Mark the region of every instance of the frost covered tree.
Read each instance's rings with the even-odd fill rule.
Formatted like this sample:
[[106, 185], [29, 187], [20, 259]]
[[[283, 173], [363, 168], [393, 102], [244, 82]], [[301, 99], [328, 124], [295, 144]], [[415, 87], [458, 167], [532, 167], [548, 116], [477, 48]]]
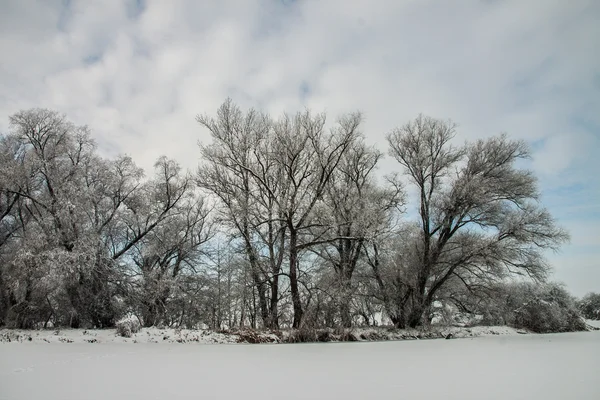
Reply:
[[528, 276], [536, 280], [544, 280], [549, 269], [542, 252], [546, 249], [556, 249], [569, 238], [567, 233], [557, 226], [549, 212], [540, 205], [536, 179], [530, 171], [518, 167], [518, 162], [529, 157], [529, 150], [524, 142], [509, 140], [505, 134], [457, 147], [452, 144], [456, 126], [450, 122], [420, 115], [414, 120], [392, 131], [387, 137], [391, 154], [402, 167], [417, 195], [418, 222], [414, 226], [402, 250], [395, 258], [395, 271], [398, 288], [396, 306], [399, 312], [396, 325], [413, 327], [422, 323], [439, 291], [452, 280], [457, 280], [468, 286], [475, 282], [517, 274]]
[[[274, 174], [272, 166], [273, 160], [272, 154], [268, 152], [268, 141], [272, 128], [271, 117], [251, 109], [245, 113], [228, 98], [220, 107], [215, 118], [205, 115], [199, 115], [196, 120], [211, 132], [212, 144], [200, 146], [204, 161], [198, 169], [197, 178], [198, 185], [216, 196], [219, 201], [219, 220], [233, 238], [239, 238], [249, 267], [251, 277], [257, 292], [260, 316], [264, 327], [278, 327], [279, 280], [284, 256], [282, 242], [285, 236], [285, 226], [277, 220], [276, 196], [279, 190], [280, 182]], [[256, 178], [261, 176], [262, 184]]]
[[361, 121], [361, 114], [353, 114], [340, 118], [337, 123], [328, 133], [325, 129], [325, 115], [313, 115], [307, 111], [297, 114], [292, 118], [285, 115], [278, 121], [275, 127], [274, 149], [284, 184], [285, 191], [278, 201], [282, 216], [287, 227], [288, 241], [288, 262], [290, 286], [294, 313], [292, 326], [296, 328], [300, 327], [303, 315], [303, 308], [299, 285], [300, 257], [301, 251], [308, 249], [323, 241], [318, 237], [312, 237], [311, 232], [315, 226], [322, 225], [321, 221], [314, 219], [314, 210], [325, 194], [329, 182], [344, 156], [349, 150], [356, 139]]
[[[12, 174], [13, 184], [12, 191], [22, 199], [19, 211], [29, 221], [24, 224], [19, 246], [8, 268], [8, 276], [12, 275], [12, 306], [20, 305], [21, 311], [16, 314], [40, 313], [39, 301], [32, 301], [33, 296], [40, 296], [52, 311], [59, 300], [45, 292], [43, 286], [54, 279], [40, 280], [40, 274], [55, 277], [62, 283], [69, 280], [73, 283], [77, 282], [75, 274], [86, 269], [96, 254], [88, 231], [84, 230], [85, 208], [81, 206], [87, 200], [89, 192], [83, 191], [86, 167], [94, 162], [94, 144], [86, 127], [73, 125], [64, 116], [52, 111], [41, 109], [33, 109], [17, 113], [10, 118], [11, 131], [7, 138], [17, 144], [19, 152], [17, 173]], [[80, 307], [80, 303], [71, 298], [73, 307]], [[54, 265], [60, 259], [61, 267]], [[60, 287], [55, 280], [53, 287]]]
[[583, 297], [578, 303], [578, 307], [583, 316], [588, 319], [596, 320], [600, 320], [600, 293], [590, 292]]
[[379, 235], [389, 221], [391, 214], [398, 212], [403, 202], [403, 191], [401, 185], [393, 179], [389, 178], [387, 187], [378, 186], [374, 178], [374, 173], [382, 154], [374, 148], [367, 146], [362, 138], [354, 141], [348, 150], [344, 154], [328, 183], [319, 217], [323, 221], [320, 230], [326, 230], [319, 235], [328, 241], [314, 250], [332, 267], [335, 275], [335, 284], [333, 290], [338, 306], [342, 327], [352, 327], [352, 305], [357, 284], [353, 284], [353, 275], [364, 261], [365, 253], [365, 246]]
[[[141, 171], [128, 156], [109, 160], [98, 157], [88, 127], [74, 125], [64, 115], [45, 109], [32, 109], [19, 112], [10, 117], [10, 133], [2, 138], [2, 164], [9, 166], [2, 172], [2, 222], [3, 232], [11, 233], [18, 225], [18, 237], [10, 244], [12, 256], [2, 267], [3, 298], [8, 298], [8, 311], [15, 326], [24, 326], [51, 319], [56, 323], [78, 326], [82, 323], [100, 327], [112, 326], [120, 313], [124, 312], [120, 305], [128, 290], [126, 270], [123, 265], [128, 263], [132, 248], [158, 227], [166, 223], [182, 197], [167, 176], [146, 182]], [[145, 210], [141, 209], [145, 200], [151, 202]], [[169, 164], [161, 159], [159, 163]]]
[[137, 294], [140, 298], [142, 320], [145, 326], [152, 326], [164, 321], [169, 301], [186, 296], [186, 290], [179, 284], [180, 280], [189, 279], [197, 273], [196, 268], [201, 264], [201, 258], [206, 252], [205, 245], [212, 237], [212, 224], [209, 218], [209, 209], [204, 203], [204, 199], [194, 192], [195, 187], [191, 176], [182, 172], [181, 168], [175, 161], [162, 157], [155, 164], [156, 173], [154, 178], [148, 182], [143, 191], [144, 195], [137, 199], [135, 207], [130, 205], [132, 211], [125, 220], [129, 237], [138, 237], [148, 232], [132, 246], [130, 253], [140, 280]]
[[0, 326], [4, 323], [11, 302], [4, 277], [6, 273], [6, 266], [10, 261], [14, 253], [14, 249], [11, 245], [27, 220], [27, 216], [19, 212], [21, 203], [23, 199], [18, 193], [18, 189], [27, 177], [22, 166], [22, 161], [23, 153], [21, 144], [13, 138], [8, 136], [0, 136]]
[[[300, 327], [303, 315], [303, 308], [299, 277], [299, 265], [300, 253], [317, 242], [310, 236], [310, 230], [317, 221], [312, 219], [314, 208], [325, 194], [326, 186], [342, 157], [355, 139], [360, 120], [360, 115], [351, 115], [343, 118], [329, 131], [325, 129], [325, 114], [314, 115], [307, 111], [292, 116], [284, 115], [275, 122], [267, 115], [251, 110], [244, 114], [231, 100], [227, 100], [218, 111], [217, 117], [199, 116], [196, 120], [211, 132], [213, 143], [200, 149], [208, 162], [200, 168], [198, 175], [199, 184], [219, 197], [225, 218], [242, 240], [250, 268], [258, 293], [261, 315], [265, 326], [277, 327], [278, 312], [279, 284], [283, 263], [287, 262], [288, 271], [285, 275], [289, 279], [293, 308], [293, 327]], [[271, 294], [266, 294], [270, 286]]]

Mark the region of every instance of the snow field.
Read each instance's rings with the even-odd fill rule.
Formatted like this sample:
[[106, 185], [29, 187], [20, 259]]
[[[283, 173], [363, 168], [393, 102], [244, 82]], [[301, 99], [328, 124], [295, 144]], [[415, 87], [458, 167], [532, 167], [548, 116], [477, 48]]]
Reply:
[[542, 335], [500, 335], [454, 340], [420, 340], [392, 342], [279, 345], [216, 345], [166, 343], [159, 345], [151, 343], [0, 343], [0, 400], [32, 399], [59, 400], [154, 399], [391, 399], [537, 399], [600, 399], [600, 386], [597, 381], [600, 368], [600, 332], [589, 332]]

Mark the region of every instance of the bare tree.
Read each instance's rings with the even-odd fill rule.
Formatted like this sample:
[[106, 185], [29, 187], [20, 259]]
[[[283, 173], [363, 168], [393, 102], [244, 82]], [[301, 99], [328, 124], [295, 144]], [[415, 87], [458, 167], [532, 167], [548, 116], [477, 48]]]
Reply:
[[195, 193], [191, 177], [182, 173], [179, 165], [172, 161], [162, 158], [156, 163], [157, 177], [149, 183], [155, 195], [149, 197], [147, 207], [135, 207], [136, 218], [131, 220], [135, 225], [130, 228], [134, 232], [145, 231], [148, 220], [156, 220], [154, 208], [156, 204], [163, 204], [159, 208], [161, 215], [167, 204], [174, 201], [167, 198], [172, 195], [178, 199], [154, 228], [131, 248], [131, 257], [141, 278], [139, 294], [144, 326], [152, 326], [164, 319], [169, 298], [175, 291], [183, 274], [196, 274], [206, 252], [204, 245], [213, 237], [213, 225], [209, 218], [209, 209], [205, 204], [204, 199]]
[[[319, 242], [308, 238], [313, 224], [312, 216], [315, 206], [323, 197], [328, 181], [353, 140], [361, 119], [359, 114], [343, 117], [329, 134], [324, 130], [325, 116], [321, 114], [314, 116], [308, 111], [291, 116], [285, 115], [275, 123], [266, 115], [251, 110], [245, 115], [228, 99], [219, 110], [217, 120], [206, 117], [198, 117], [198, 121], [210, 130], [214, 140], [213, 144], [202, 148], [202, 153], [209, 163], [199, 170], [198, 180], [200, 184], [218, 196], [227, 213], [227, 220], [231, 222], [244, 241], [248, 259], [256, 286], [263, 322], [267, 326], [277, 327], [279, 280], [286, 250], [294, 315], [294, 327], [300, 326], [303, 311], [298, 276], [299, 252]], [[271, 288], [270, 307], [267, 303], [267, 286]], [[266, 249], [266, 253], [261, 252], [262, 247]]]
[[391, 178], [389, 188], [379, 187], [374, 180], [373, 173], [382, 154], [375, 149], [365, 145], [363, 139], [355, 141], [342, 158], [328, 183], [321, 219], [331, 219], [328, 236], [332, 241], [316, 249], [319, 255], [332, 265], [336, 276], [339, 310], [343, 327], [350, 327], [352, 323], [351, 305], [353, 292], [352, 277], [359, 263], [364, 256], [364, 248], [367, 241], [373, 239], [381, 228], [389, 220], [389, 214], [398, 210], [403, 201], [403, 192], [401, 186]]
[[[264, 200], [263, 194], [257, 194], [263, 186], [256, 183], [256, 176], [265, 174], [265, 166], [257, 163], [257, 157], [262, 157], [261, 150], [262, 142], [267, 139], [271, 128], [270, 117], [251, 109], [245, 114], [228, 98], [218, 110], [216, 119], [208, 116], [198, 116], [197, 121], [209, 130], [214, 142], [207, 146], [201, 146], [201, 152], [206, 162], [198, 169], [197, 180], [199, 186], [214, 194], [220, 200], [222, 221], [230, 226], [241, 239], [251, 271], [251, 275], [257, 290], [260, 312], [263, 324], [270, 327], [276, 324], [276, 305], [277, 293], [273, 293], [271, 310], [268, 305], [267, 292], [270, 278], [278, 279], [278, 270], [273, 274], [262, 268], [257, 240], [261, 239], [255, 228], [261, 226], [265, 218], [260, 210], [259, 200]], [[276, 254], [270, 254], [271, 260], [277, 267]], [[268, 205], [267, 213], [272, 213], [272, 208]], [[272, 289], [276, 292], [277, 285], [272, 285]], [[267, 202], [271, 194], [267, 193]], [[266, 221], [272, 224], [271, 220]]]
[[320, 114], [314, 116], [307, 110], [291, 118], [285, 114], [275, 125], [274, 149], [285, 185], [285, 190], [279, 199], [279, 205], [286, 225], [289, 238], [288, 261], [290, 285], [294, 314], [293, 327], [299, 328], [302, 320], [303, 310], [298, 278], [299, 252], [330, 239], [310, 236], [311, 228], [321, 223], [313, 219], [314, 210], [325, 194], [329, 181], [346, 153], [356, 139], [361, 121], [361, 114], [352, 114], [341, 118], [328, 135], [324, 128], [326, 115]]
[[555, 249], [569, 238], [567, 233], [558, 227], [549, 213], [537, 204], [539, 196], [535, 178], [530, 171], [517, 168], [516, 161], [529, 157], [529, 152], [524, 142], [510, 140], [504, 135], [483, 140], [461, 147], [454, 147], [451, 142], [455, 134], [455, 124], [420, 115], [413, 121], [391, 132], [388, 136], [391, 154], [401, 165], [418, 194], [418, 232], [406, 239], [411, 241], [404, 254], [400, 254], [398, 265], [402, 289], [398, 306], [401, 310], [402, 320], [397, 321], [398, 326], [416, 326], [422, 322], [438, 292], [451, 278], [457, 277], [467, 285], [472, 277], [485, 278], [507, 274], [523, 274], [540, 280], [545, 278], [548, 268], [541, 251], [545, 249]]

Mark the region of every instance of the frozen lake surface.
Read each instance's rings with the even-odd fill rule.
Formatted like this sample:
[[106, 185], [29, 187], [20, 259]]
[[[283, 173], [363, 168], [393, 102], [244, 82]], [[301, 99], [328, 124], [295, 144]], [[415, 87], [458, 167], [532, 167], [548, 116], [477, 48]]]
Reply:
[[482, 337], [471, 339], [402, 341], [398, 342], [254, 345], [233, 345], [110, 343], [0, 343], [0, 400], [40, 399], [51, 400], [162, 399], [264, 399], [461, 399], [600, 399], [600, 331], [549, 335], [515, 335]]

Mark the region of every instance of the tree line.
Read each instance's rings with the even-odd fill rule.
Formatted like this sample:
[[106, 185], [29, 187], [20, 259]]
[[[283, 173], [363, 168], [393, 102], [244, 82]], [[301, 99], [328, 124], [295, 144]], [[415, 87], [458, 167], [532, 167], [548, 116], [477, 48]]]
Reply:
[[128, 155], [109, 159], [100, 156], [88, 127], [75, 125], [62, 114], [47, 109], [29, 109], [10, 116], [8, 132], [0, 137], [0, 325], [25, 328], [40, 326], [111, 327], [123, 316], [133, 314], [146, 326], [208, 327], [215, 329], [247, 327], [258, 328], [345, 327], [391, 323], [402, 328], [428, 324], [441, 307], [483, 313], [485, 301], [498, 293], [498, 287], [517, 275], [542, 283], [550, 271], [543, 254], [547, 249], [556, 249], [569, 238], [539, 201], [536, 177], [520, 162], [531, 156], [526, 144], [503, 135], [456, 145], [456, 127], [452, 122], [421, 115], [387, 134], [388, 154], [397, 161], [397, 173], [377, 180], [377, 167], [384, 154], [365, 140], [360, 112], [343, 115], [328, 127], [325, 114], [308, 111], [274, 117], [255, 109], [242, 110], [228, 98], [214, 115], [199, 115], [196, 122], [212, 136], [211, 144], [200, 145], [201, 162], [196, 172], [184, 171], [176, 161], [161, 156], [155, 163], [153, 175], [147, 177]]

